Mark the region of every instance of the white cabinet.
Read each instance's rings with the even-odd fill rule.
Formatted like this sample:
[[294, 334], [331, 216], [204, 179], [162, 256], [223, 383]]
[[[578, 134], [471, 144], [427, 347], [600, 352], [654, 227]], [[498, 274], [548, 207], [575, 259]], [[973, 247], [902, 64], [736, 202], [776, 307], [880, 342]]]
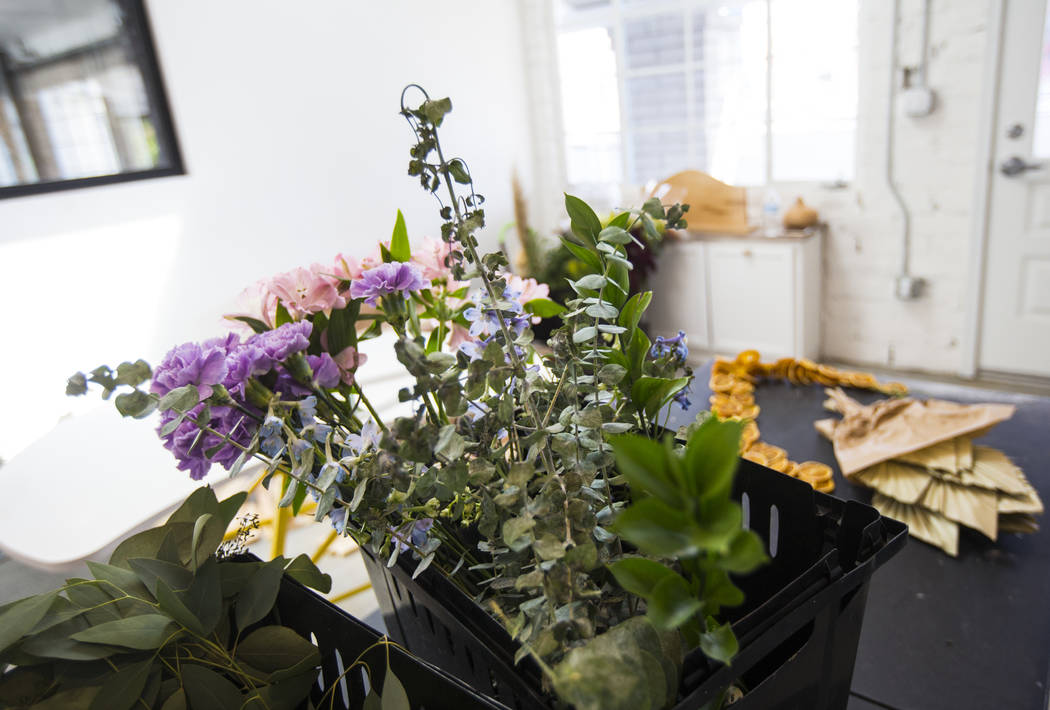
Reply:
[[689, 348], [704, 349], [709, 348], [709, 333], [707, 299], [707, 268], [705, 244], [700, 241], [668, 243], [661, 255], [658, 269], [650, 278], [650, 286], [653, 291], [653, 300], [649, 310], [650, 335], [654, 340], [656, 336], [674, 337], [681, 330], [687, 333]]
[[806, 237], [764, 238], [714, 237], [667, 243], [661, 256], [659, 268], [650, 280], [654, 296], [649, 319], [652, 335], [675, 335], [679, 329], [687, 332], [690, 348], [732, 354], [747, 349], [757, 349], [764, 359], [786, 356], [818, 358], [820, 351], [821, 236], [820, 232]]

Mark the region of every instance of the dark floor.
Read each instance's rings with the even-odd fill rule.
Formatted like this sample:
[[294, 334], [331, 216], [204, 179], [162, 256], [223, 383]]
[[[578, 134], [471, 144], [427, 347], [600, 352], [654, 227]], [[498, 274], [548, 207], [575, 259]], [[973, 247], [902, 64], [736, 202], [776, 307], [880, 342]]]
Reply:
[[[1019, 710], [1044, 710], [1048, 707], [1047, 684], [1050, 654], [1050, 536], [1045, 528], [1032, 536], [1008, 535], [993, 543], [968, 530], [961, 535], [959, 557], [954, 559], [915, 539], [873, 576], [852, 685], [854, 695], [848, 710], [864, 710], [875, 707], [899, 710], [956, 710], [960, 708], [1007, 708]], [[1045, 501], [1050, 501], [1050, 464], [1045, 456], [1050, 438], [1050, 397], [979, 389], [955, 383], [908, 381], [914, 395], [966, 402], [1004, 402], [1016, 405], [1017, 413], [977, 442], [1004, 450], [1026, 473]], [[787, 449], [792, 460], [822, 460], [836, 468], [836, 496], [870, 502], [870, 492], [844, 481], [835, 466], [831, 445], [814, 431], [812, 422], [830, 415], [822, 409], [823, 387], [763, 384], [756, 390], [762, 439]], [[699, 369], [694, 402], [697, 407], [705, 406], [707, 371]], [[850, 392], [865, 403], [877, 397], [868, 393]]]

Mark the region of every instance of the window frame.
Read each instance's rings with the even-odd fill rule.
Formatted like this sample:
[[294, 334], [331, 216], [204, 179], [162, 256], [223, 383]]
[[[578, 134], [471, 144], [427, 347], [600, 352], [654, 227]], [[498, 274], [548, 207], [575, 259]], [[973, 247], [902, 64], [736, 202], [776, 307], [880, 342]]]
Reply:
[[[621, 167], [619, 178], [621, 185], [635, 185], [632, 141], [637, 135], [670, 127], [684, 128], [688, 135], [687, 149], [691, 159], [696, 157], [696, 138], [691, 134], [697, 123], [694, 114], [694, 88], [693, 73], [702, 65], [693, 56], [694, 50], [690, 35], [694, 13], [712, 5], [733, 7], [747, 4], [755, 0], [651, 0], [630, 2], [626, 0], [609, 0], [608, 4], [574, 10], [569, 17], [559, 17], [555, 6], [554, 30], [557, 35], [602, 26], [609, 28], [615, 52], [621, 123], [620, 137]], [[630, 69], [625, 66], [626, 56], [625, 21], [629, 19], [660, 16], [669, 13], [681, 13], [684, 38], [684, 55], [682, 63]], [[641, 130], [631, 124], [627, 84], [633, 78], [663, 74], [676, 70], [684, 72], [686, 79], [683, 100], [687, 108], [684, 121], [670, 123], [665, 127], [651, 127]], [[756, 188], [779, 184], [848, 184], [856, 179], [856, 165], [850, 179], [831, 178], [808, 180], [774, 180], [773, 52], [773, 26], [771, 0], [764, 0], [766, 16], [764, 114], [761, 119], [764, 131], [763, 182], [744, 187]], [[855, 112], [853, 150], [856, 151], [856, 125], [859, 115]], [[566, 151], [566, 133], [562, 129], [563, 155]]]
[[146, 94], [153, 116], [153, 126], [159, 142], [165, 146], [171, 165], [143, 170], [135, 170], [105, 175], [45, 181], [0, 187], [0, 200], [70, 190], [187, 174], [176, 132], [165, 85], [157, 57], [148, 15], [144, 0], [114, 0], [123, 11], [129, 40], [135, 47], [139, 61], [137, 65], [141, 73]]

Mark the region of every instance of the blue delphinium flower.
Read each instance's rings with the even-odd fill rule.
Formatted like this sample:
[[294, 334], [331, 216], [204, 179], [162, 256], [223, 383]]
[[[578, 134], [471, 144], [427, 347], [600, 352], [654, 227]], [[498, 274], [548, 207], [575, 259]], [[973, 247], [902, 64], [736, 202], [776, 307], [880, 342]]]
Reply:
[[368, 419], [362, 426], [360, 433], [352, 433], [347, 436], [343, 447], [345, 456], [358, 456], [370, 449], [378, 447], [381, 437], [381, 433], [377, 425], [372, 419]]
[[679, 330], [677, 336], [670, 338], [665, 338], [658, 335], [650, 351], [650, 357], [657, 358], [672, 354], [680, 361], [685, 361], [688, 355], [688, 349], [686, 345], [686, 336], [684, 331]]
[[339, 506], [341, 507], [336, 507], [329, 511], [328, 516], [335, 530], [340, 534], [344, 534], [346, 526], [347, 510], [345, 507]]
[[285, 445], [282, 435], [283, 428], [281, 419], [271, 414], [266, 417], [261, 427], [259, 432], [261, 440], [260, 448], [267, 455], [271, 457], [277, 457], [282, 453]]
[[311, 395], [306, 397], [298, 403], [300, 418], [304, 425], [312, 422], [316, 416], [316, 411], [317, 399], [315, 395]]
[[[401, 553], [409, 549], [409, 544], [418, 548], [423, 547], [428, 539], [428, 533], [434, 522], [432, 518], [425, 518], [414, 521], [410, 528], [405, 524], [399, 529], [391, 529], [392, 534]], [[404, 540], [407, 534], [408, 540]]]

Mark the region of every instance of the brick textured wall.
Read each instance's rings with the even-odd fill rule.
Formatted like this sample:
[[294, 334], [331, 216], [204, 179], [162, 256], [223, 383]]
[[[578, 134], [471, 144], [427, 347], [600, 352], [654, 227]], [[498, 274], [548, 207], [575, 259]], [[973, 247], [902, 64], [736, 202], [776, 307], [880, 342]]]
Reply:
[[[890, 64], [892, 1], [864, 0], [860, 8], [859, 81], [860, 89], [857, 134], [857, 176], [846, 190], [831, 190], [810, 186], [782, 186], [781, 195], [786, 204], [800, 193], [831, 226], [825, 253], [823, 324], [824, 358], [953, 374], [964, 366], [963, 346], [967, 315], [966, 296], [970, 287], [969, 258], [979, 147], [988, 137], [981, 134], [982, 95], [989, 9], [987, 0], [933, 0], [929, 28], [929, 84], [938, 95], [935, 112], [923, 118], [895, 117], [895, 177], [911, 216], [910, 273], [927, 279], [927, 291], [916, 301], [900, 301], [893, 296], [894, 278], [900, 269], [902, 224], [899, 210], [888, 189], [885, 176], [887, 139], [886, 120]], [[913, 66], [920, 61], [922, 0], [902, 0], [898, 42], [898, 66]]]

